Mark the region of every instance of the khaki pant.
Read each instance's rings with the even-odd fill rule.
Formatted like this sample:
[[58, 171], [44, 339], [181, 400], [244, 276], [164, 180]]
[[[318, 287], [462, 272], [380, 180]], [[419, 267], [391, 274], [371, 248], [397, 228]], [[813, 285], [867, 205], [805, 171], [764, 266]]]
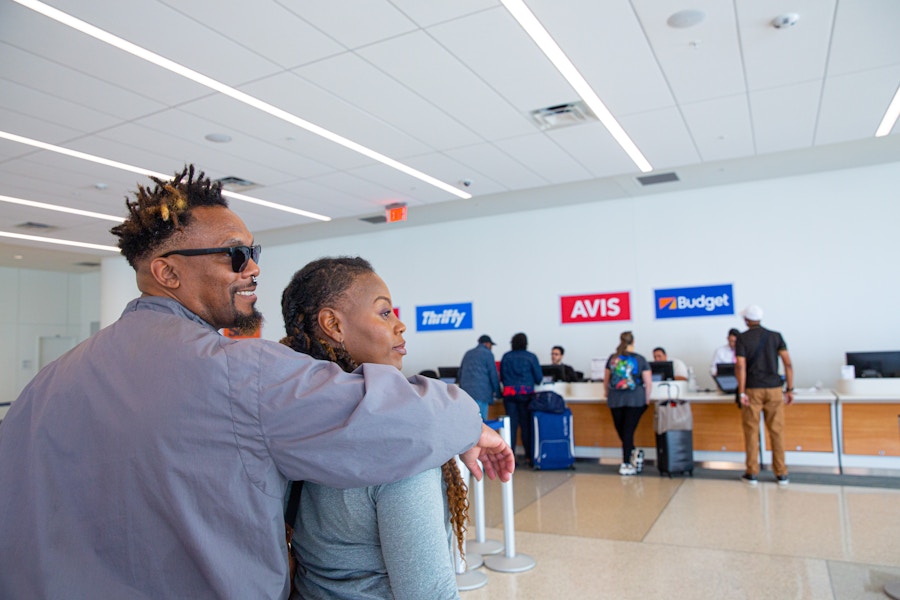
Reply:
[[759, 424], [761, 410], [764, 415], [768, 444], [772, 452], [773, 470], [776, 476], [788, 475], [788, 471], [785, 462], [785, 454], [783, 441], [784, 421], [784, 396], [781, 388], [754, 388], [746, 390], [749, 400], [748, 406], [742, 406], [742, 424], [745, 443], [746, 459], [746, 473], [753, 475], [758, 475], [760, 469]]

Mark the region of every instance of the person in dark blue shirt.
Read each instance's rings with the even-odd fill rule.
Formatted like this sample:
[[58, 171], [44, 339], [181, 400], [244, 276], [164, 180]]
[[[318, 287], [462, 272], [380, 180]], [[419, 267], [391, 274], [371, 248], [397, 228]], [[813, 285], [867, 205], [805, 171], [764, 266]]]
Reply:
[[528, 408], [528, 404], [534, 395], [534, 386], [541, 383], [543, 376], [539, 361], [536, 355], [527, 350], [527, 336], [523, 333], [516, 333], [511, 340], [511, 350], [501, 357], [500, 378], [503, 389], [504, 407], [510, 422], [510, 445], [515, 453], [518, 432], [520, 428], [526, 458], [531, 465], [532, 439], [532, 427]]
[[478, 340], [478, 345], [465, 353], [460, 366], [457, 378], [457, 384], [474, 399], [478, 405], [483, 420], [487, 419], [488, 413], [488, 406], [493, 403], [495, 397], [499, 397], [501, 392], [497, 370], [492, 349], [495, 344], [489, 335], [481, 335]]

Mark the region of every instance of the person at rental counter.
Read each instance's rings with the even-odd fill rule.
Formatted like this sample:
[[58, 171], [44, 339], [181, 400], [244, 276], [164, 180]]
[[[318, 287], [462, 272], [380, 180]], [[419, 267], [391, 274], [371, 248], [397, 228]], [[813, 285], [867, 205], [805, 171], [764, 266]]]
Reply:
[[[785, 405], [790, 405], [794, 399], [793, 381], [794, 377], [792, 364], [785, 341], [780, 333], [762, 327], [763, 309], [756, 305], [750, 305], [741, 312], [748, 329], [738, 337], [735, 350], [736, 356], [735, 374], [738, 381], [737, 391], [742, 413], [742, 423], [746, 453], [746, 471], [742, 476], [743, 482], [756, 486], [760, 469], [759, 458], [759, 423], [760, 411], [764, 414], [767, 437], [771, 444], [773, 467], [776, 483], [786, 486], [789, 482], [783, 439]], [[779, 357], [784, 366], [786, 389], [782, 389], [782, 380], [778, 370]]]

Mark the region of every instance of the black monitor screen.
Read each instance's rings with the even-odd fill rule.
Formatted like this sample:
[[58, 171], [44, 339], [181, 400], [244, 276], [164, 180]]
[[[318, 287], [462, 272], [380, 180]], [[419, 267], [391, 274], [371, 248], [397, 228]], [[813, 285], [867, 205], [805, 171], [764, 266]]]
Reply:
[[454, 383], [458, 376], [459, 367], [440, 367], [439, 365], [438, 370], [439, 378], [443, 380], [446, 379], [452, 379]]
[[900, 377], [900, 351], [881, 351], [877, 352], [846, 352], [846, 364], [854, 366], [856, 378], [874, 378], [883, 377], [887, 378]]
[[549, 382], [564, 381], [564, 372], [561, 365], [549, 364], [551, 365], [541, 365], [541, 368], [543, 377], [543, 381], [549, 383]]
[[734, 363], [716, 363], [716, 374], [719, 376], [735, 376], [735, 367]]
[[674, 380], [674, 370], [672, 361], [651, 361], [649, 364], [651, 371], [653, 381], [665, 381]]

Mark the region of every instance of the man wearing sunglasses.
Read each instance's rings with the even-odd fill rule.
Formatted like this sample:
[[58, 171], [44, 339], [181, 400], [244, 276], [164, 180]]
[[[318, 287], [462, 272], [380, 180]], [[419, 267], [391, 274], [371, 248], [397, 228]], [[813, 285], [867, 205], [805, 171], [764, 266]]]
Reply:
[[217, 333], [222, 328], [253, 328], [262, 321], [255, 307], [260, 253], [244, 223], [228, 208], [219, 188], [190, 166], [171, 181], [155, 180], [154, 188], [139, 187], [125, 222], [113, 228], [123, 254], [135, 270], [142, 296], [128, 304], [120, 319], [42, 370], [23, 391], [0, 426], [0, 598], [287, 598], [288, 564], [284, 533], [284, 500], [287, 480], [307, 480], [335, 487], [356, 487], [394, 481], [440, 465], [458, 452], [473, 472], [480, 474], [475, 458], [482, 459], [487, 475], [507, 480], [514, 467], [512, 452], [493, 431], [483, 426], [476, 402], [457, 389], [427, 378], [406, 379], [393, 367], [367, 364], [349, 375], [333, 363], [314, 360], [277, 343], [259, 339], [233, 340]]

